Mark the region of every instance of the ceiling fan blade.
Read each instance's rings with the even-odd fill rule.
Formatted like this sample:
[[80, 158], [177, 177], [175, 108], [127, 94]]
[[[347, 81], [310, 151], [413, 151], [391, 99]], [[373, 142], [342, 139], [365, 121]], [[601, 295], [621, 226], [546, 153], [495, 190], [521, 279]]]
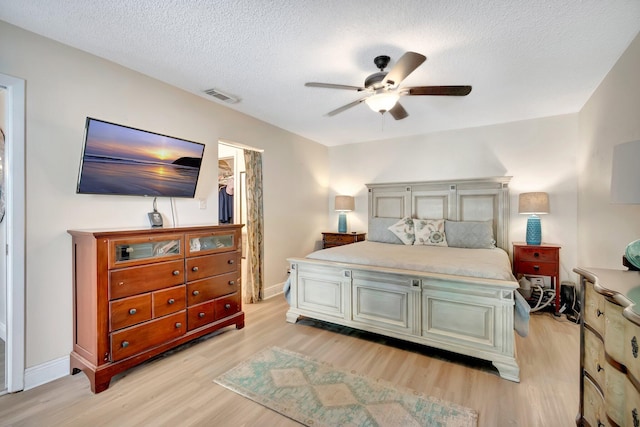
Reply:
[[401, 120], [409, 116], [408, 115], [408, 114], [401, 104], [397, 101], [393, 108], [390, 109], [389, 112], [393, 117], [396, 120]]
[[332, 116], [336, 115], [361, 103], [365, 101], [367, 97], [365, 97], [358, 100], [352, 102], [327, 113], [327, 116]]
[[418, 53], [408, 51], [404, 54], [387, 74], [384, 79], [385, 83], [393, 87], [397, 86], [410, 74], [427, 59], [425, 56]]
[[471, 86], [423, 86], [421, 87], [415, 87], [403, 88], [403, 91], [408, 95], [425, 95], [448, 96], [466, 96], [471, 92], [472, 88]]
[[317, 87], [322, 88], [341, 89], [361, 91], [365, 89], [366, 88], [356, 86], [336, 84], [325, 83], [313, 82], [304, 83], [306, 87]]

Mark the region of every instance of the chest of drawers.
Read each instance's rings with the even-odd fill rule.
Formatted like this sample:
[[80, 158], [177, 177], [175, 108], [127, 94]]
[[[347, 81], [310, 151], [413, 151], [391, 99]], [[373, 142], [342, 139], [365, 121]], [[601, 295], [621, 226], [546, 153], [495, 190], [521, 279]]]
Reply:
[[83, 371], [89, 378], [92, 390], [95, 394], [107, 388], [113, 376], [167, 350], [227, 326], [234, 325], [238, 328], [244, 327], [244, 314], [241, 309], [240, 256], [241, 252], [240, 225], [176, 228], [144, 230], [97, 231], [70, 230], [73, 246], [74, 322], [73, 350], [70, 359], [72, 373]]
[[637, 342], [640, 338], [640, 320], [633, 296], [640, 293], [640, 273], [630, 271], [577, 268], [573, 270], [580, 275], [583, 315], [581, 323], [581, 352], [580, 405], [577, 424], [587, 426], [640, 426], [640, 358]]

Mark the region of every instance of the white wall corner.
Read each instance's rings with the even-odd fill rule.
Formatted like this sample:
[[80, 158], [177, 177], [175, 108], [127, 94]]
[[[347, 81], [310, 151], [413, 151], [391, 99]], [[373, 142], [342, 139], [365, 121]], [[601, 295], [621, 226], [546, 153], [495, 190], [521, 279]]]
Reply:
[[25, 372], [24, 390], [28, 390], [71, 374], [70, 373], [70, 356], [65, 356], [58, 359], [55, 359], [33, 367], [27, 368]]

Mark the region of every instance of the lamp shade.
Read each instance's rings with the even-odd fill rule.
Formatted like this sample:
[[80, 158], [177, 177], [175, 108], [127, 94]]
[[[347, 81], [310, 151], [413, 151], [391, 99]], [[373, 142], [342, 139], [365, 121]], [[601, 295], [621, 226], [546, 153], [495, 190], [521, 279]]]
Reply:
[[397, 93], [387, 92], [381, 92], [367, 98], [365, 101], [370, 108], [374, 111], [383, 113], [392, 109], [395, 105], [399, 98], [399, 96]]
[[611, 202], [625, 204], [640, 204], [640, 141], [634, 141], [615, 146], [613, 152], [611, 190]]
[[519, 195], [519, 214], [549, 214], [549, 201], [548, 194], [544, 192], [531, 192], [529, 193], [523, 193]]
[[339, 195], [335, 197], [335, 211], [353, 211], [355, 207], [354, 197], [350, 196], [343, 195]]

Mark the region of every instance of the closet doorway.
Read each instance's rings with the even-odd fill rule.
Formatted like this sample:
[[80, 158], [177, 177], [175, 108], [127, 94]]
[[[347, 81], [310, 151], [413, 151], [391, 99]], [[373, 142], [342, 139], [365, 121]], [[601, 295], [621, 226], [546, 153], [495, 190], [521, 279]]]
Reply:
[[[246, 224], [246, 179], [244, 157], [244, 150], [235, 146], [230, 143], [219, 142], [218, 147], [218, 213], [219, 223]], [[247, 272], [247, 264], [246, 260], [247, 250], [247, 229], [246, 226], [242, 228], [242, 249], [241, 280], [242, 284], [246, 284]]]

